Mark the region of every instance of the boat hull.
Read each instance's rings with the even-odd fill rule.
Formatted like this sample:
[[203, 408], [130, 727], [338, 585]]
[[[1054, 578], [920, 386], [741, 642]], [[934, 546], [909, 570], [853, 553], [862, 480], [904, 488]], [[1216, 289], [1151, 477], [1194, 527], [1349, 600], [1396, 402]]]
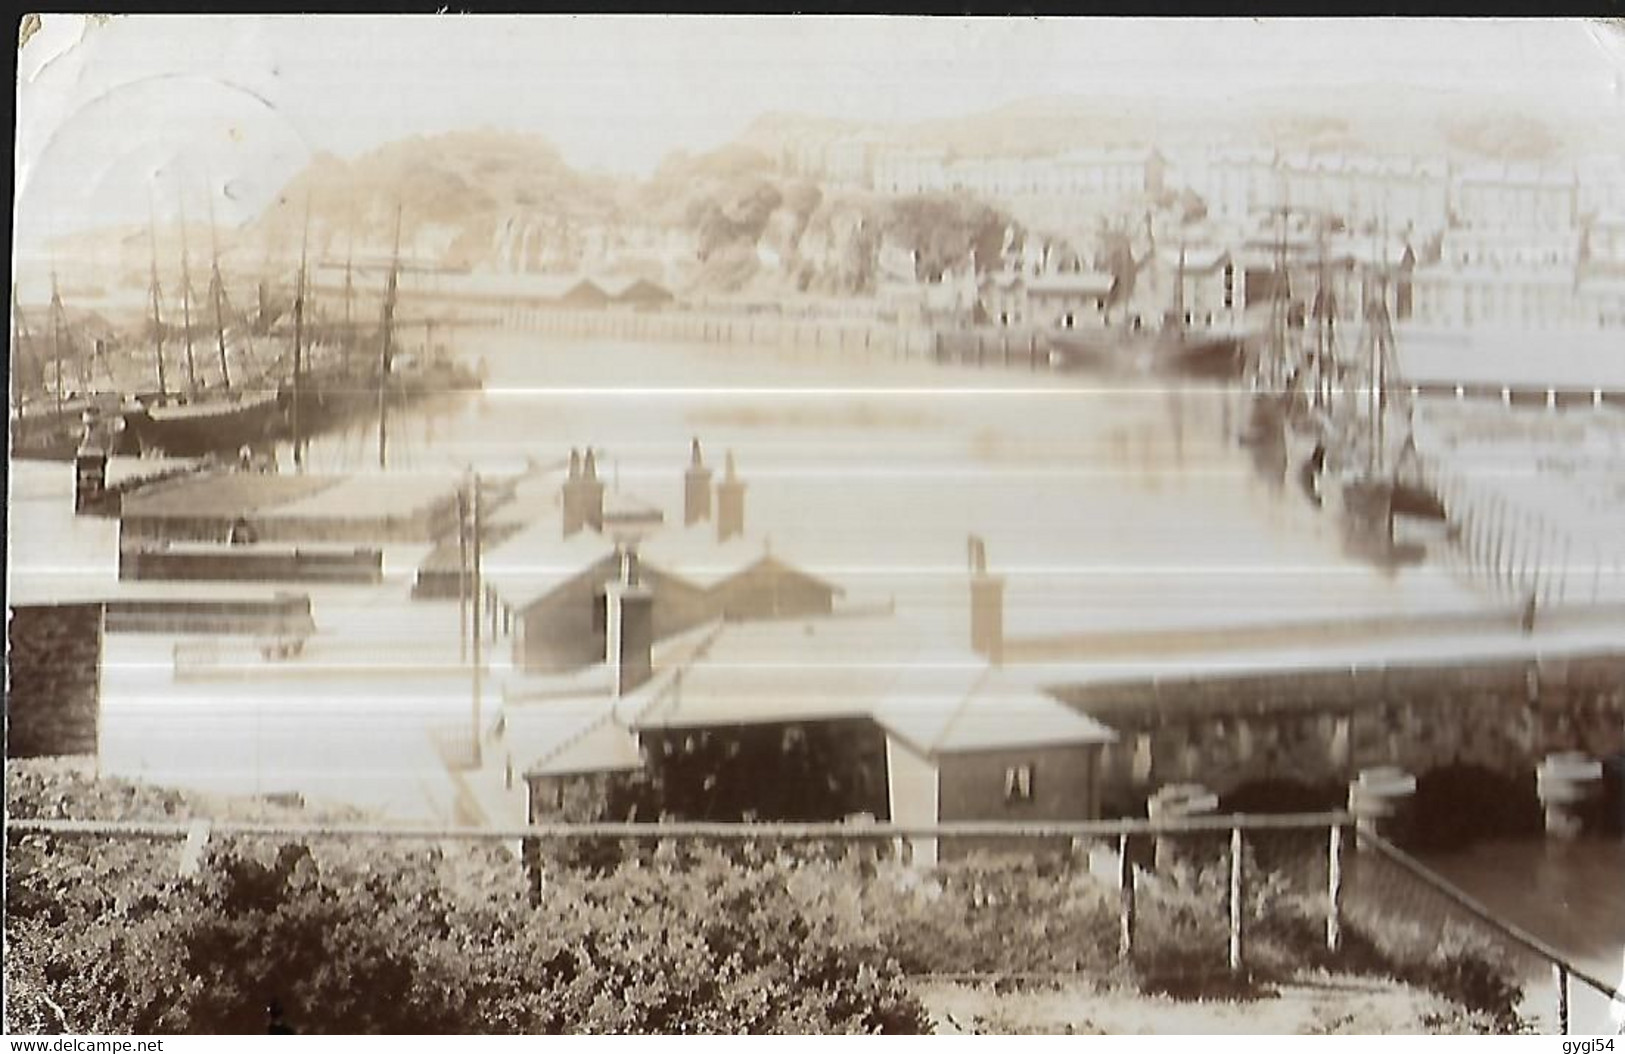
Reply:
[[282, 407], [277, 394], [267, 392], [236, 395], [184, 403], [164, 403], [142, 407], [129, 413], [126, 420], [143, 453], [183, 457], [203, 457], [212, 454], [235, 454], [245, 446], [256, 447], [274, 439], [282, 418]]
[[1243, 362], [1242, 340], [1227, 334], [1205, 334], [1189, 332], [1152, 332], [1130, 333], [1107, 331], [1088, 333], [1062, 331], [1048, 336], [1051, 366], [1064, 371], [1080, 371], [1136, 375], [1149, 374], [1203, 380], [1226, 380], [1240, 376]]

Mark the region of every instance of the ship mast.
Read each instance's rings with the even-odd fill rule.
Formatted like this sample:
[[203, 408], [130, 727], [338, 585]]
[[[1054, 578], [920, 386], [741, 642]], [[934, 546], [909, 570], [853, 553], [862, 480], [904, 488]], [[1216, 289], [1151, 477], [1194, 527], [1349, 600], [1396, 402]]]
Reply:
[[180, 202], [181, 246], [181, 271], [183, 318], [183, 328], [189, 389], [194, 396], [198, 390], [191, 318], [191, 289], [189, 273], [189, 258], [186, 234], [186, 215], [183, 195]]
[[[73, 338], [72, 327], [58, 289], [56, 271], [52, 270], [52, 299], [51, 310], [53, 330], [53, 340], [59, 359], [65, 353], [74, 357], [78, 363], [81, 392], [89, 393], [92, 382], [91, 370], [92, 364], [88, 356], [78, 356]], [[57, 382], [60, 390], [62, 384], [60, 360], [57, 367]]]
[[387, 466], [387, 398], [392, 369], [392, 331], [398, 284], [401, 225], [401, 207], [398, 203], [395, 222], [393, 255], [387, 283], [383, 308], [379, 385], [378, 393], [379, 409], [378, 452], [380, 470]]
[[1315, 385], [1314, 392], [1314, 404], [1317, 409], [1324, 409], [1330, 404], [1332, 376], [1335, 369], [1335, 347], [1336, 297], [1330, 281], [1326, 244], [1326, 231], [1323, 223], [1318, 232], [1318, 262], [1317, 287], [1314, 305], [1316, 320], [1316, 342], [1314, 358]]
[[1274, 273], [1270, 297], [1270, 321], [1267, 346], [1258, 372], [1263, 383], [1273, 394], [1283, 394], [1280, 389], [1284, 379], [1284, 363], [1287, 356], [1289, 292], [1289, 279], [1287, 267], [1287, 238], [1286, 225], [1287, 209], [1283, 207], [1276, 210], [1277, 239], [1274, 248]]
[[1177, 330], [1183, 331], [1186, 323], [1185, 316], [1185, 302], [1186, 246], [1182, 240], [1180, 247], [1178, 262], [1175, 279], [1174, 302], [1175, 325]]
[[1386, 275], [1382, 274], [1378, 277], [1376, 294], [1368, 298], [1367, 321], [1370, 333], [1369, 365], [1370, 375], [1369, 408], [1371, 432], [1370, 472], [1374, 476], [1384, 471], [1386, 459], [1385, 418], [1388, 406], [1387, 388], [1391, 373], [1393, 350], [1393, 335], [1386, 305]]
[[302, 472], [304, 465], [301, 419], [303, 388], [303, 325], [305, 304], [310, 206], [307, 197], [299, 267], [294, 304], [293, 386], [291, 419], [293, 438], [293, 457], [296, 468]]
[[62, 411], [64, 400], [62, 368], [62, 343], [61, 302], [58, 289], [56, 272], [51, 274], [52, 296], [50, 312], [52, 340], [52, 354], [54, 362], [55, 400], [58, 412]]
[[152, 313], [156, 345], [157, 377], [160, 397], [168, 394], [164, 359], [163, 334], [160, 300], [161, 295], [158, 273], [155, 211], [150, 217], [149, 228], [151, 247], [151, 271], [150, 286]]
[[211, 253], [210, 295], [214, 311], [217, 348], [223, 388], [230, 390], [231, 383], [224, 331], [224, 285], [219, 263], [219, 249], [212, 191], [208, 198]]
[[17, 299], [16, 287], [14, 282], [12, 301], [14, 329], [14, 368], [10, 371], [11, 391], [15, 409], [21, 414], [24, 401], [22, 372], [15, 367], [21, 365], [26, 356], [33, 357], [33, 344], [22, 309]]
[[344, 364], [346, 375], [350, 372], [354, 338], [352, 315], [353, 281], [353, 256], [354, 228], [352, 224], [349, 233], [345, 273], [344, 300], [344, 333], [343, 344], [345, 360]]

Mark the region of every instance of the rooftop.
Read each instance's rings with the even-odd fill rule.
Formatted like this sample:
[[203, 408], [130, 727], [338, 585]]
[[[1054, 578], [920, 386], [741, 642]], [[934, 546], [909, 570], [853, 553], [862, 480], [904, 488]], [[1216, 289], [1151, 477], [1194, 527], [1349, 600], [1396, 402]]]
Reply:
[[927, 755], [1041, 744], [1106, 742], [1114, 737], [1107, 728], [1070, 710], [1038, 689], [989, 668], [983, 659], [967, 651], [928, 644], [929, 634], [893, 616], [854, 616], [729, 624], [670, 683], [669, 690], [632, 722], [638, 728], [714, 727], [815, 720], [871, 719]]
[[[716, 522], [704, 521], [688, 526], [671, 526], [653, 533], [638, 546], [639, 556], [650, 564], [703, 588], [710, 588], [764, 562], [772, 562], [784, 567], [790, 566], [775, 556], [770, 538], [759, 532], [736, 535], [724, 541], [718, 541]], [[843, 591], [831, 584], [837, 595]]]
[[1030, 293], [1041, 295], [1047, 294], [1058, 295], [1074, 294], [1103, 295], [1111, 290], [1114, 280], [1111, 274], [1091, 271], [1038, 276], [1025, 280]]
[[483, 577], [505, 602], [515, 608], [527, 607], [599, 562], [613, 556], [616, 550], [615, 543], [589, 527], [577, 531], [568, 538], [564, 536], [562, 512], [554, 509], [482, 555]]

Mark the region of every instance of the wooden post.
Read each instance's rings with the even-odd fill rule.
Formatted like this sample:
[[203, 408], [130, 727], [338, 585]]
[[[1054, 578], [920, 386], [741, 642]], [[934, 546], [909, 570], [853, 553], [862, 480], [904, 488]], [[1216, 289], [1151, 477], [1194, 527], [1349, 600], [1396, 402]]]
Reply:
[[1244, 898], [1243, 859], [1244, 845], [1242, 828], [1232, 827], [1230, 843], [1229, 910], [1229, 967], [1232, 972], [1240, 972], [1243, 966], [1244, 954], [1243, 931]]
[[541, 856], [541, 842], [535, 838], [524, 838], [521, 844], [522, 869], [525, 875], [528, 900], [533, 907], [539, 904], [544, 885], [543, 866]]
[[1558, 1030], [1561, 1035], [1569, 1034], [1570, 1017], [1569, 994], [1569, 982], [1568, 969], [1563, 963], [1553, 962], [1553, 968], [1557, 999]]
[[458, 494], [456, 504], [458, 519], [457, 527], [459, 547], [458, 582], [459, 586], [460, 640], [459, 662], [468, 662], [469, 619], [470, 551], [468, 532], [469, 528], [469, 490], [466, 478]]
[[1134, 871], [1130, 853], [1131, 845], [1130, 836], [1126, 833], [1119, 836], [1118, 844], [1119, 856], [1120, 922], [1119, 957], [1126, 960], [1132, 959], [1136, 908]]
[[1343, 831], [1341, 826], [1334, 824], [1330, 827], [1328, 864], [1328, 907], [1326, 923], [1326, 944], [1328, 952], [1337, 953], [1341, 948], [1341, 921], [1342, 865]]
[[208, 820], [198, 819], [192, 821], [182, 848], [179, 865], [179, 876], [188, 878], [197, 877], [201, 872], [204, 853], [210, 836], [211, 825]]

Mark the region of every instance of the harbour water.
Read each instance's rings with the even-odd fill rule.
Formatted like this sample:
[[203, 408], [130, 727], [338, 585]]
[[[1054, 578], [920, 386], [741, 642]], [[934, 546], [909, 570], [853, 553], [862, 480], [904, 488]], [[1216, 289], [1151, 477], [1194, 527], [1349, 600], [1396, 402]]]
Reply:
[[[858, 594], [916, 598], [931, 606], [960, 600], [967, 533], [985, 538], [993, 567], [1008, 576], [1011, 633], [1045, 633], [1113, 626], [1472, 608], [1486, 601], [1437, 565], [1383, 572], [1344, 550], [1337, 524], [1309, 504], [1291, 481], [1262, 479], [1247, 453], [1224, 436], [1238, 411], [1230, 392], [1171, 388], [1155, 379], [1111, 384], [1083, 375], [993, 370], [780, 349], [552, 338], [502, 331], [464, 331], [460, 352], [490, 369], [485, 393], [426, 404], [389, 416], [389, 466], [397, 471], [515, 471], [527, 464], [555, 464], [573, 447], [594, 446], [609, 483], [661, 504], [678, 484], [691, 437], [699, 437], [714, 465], [731, 449], [750, 488], [748, 522], [801, 562], [828, 571]], [[365, 421], [311, 441], [309, 471], [366, 469], [377, 465], [377, 422]]]
[[[1625, 840], [1590, 837], [1569, 842], [1549, 839], [1494, 840], [1481, 842], [1461, 851], [1422, 855], [1422, 862], [1489, 910], [1496, 918], [1530, 932], [1563, 953], [1574, 966], [1612, 987], [1625, 998]], [[1549, 966], [1535, 956], [1519, 951], [1505, 939], [1493, 942], [1507, 953], [1522, 975], [1527, 1013], [1551, 1015], [1555, 1005], [1555, 979]], [[1577, 1034], [1611, 1033], [1625, 1022], [1612, 1019], [1612, 999], [1577, 980], [1570, 981], [1571, 1030]]]

